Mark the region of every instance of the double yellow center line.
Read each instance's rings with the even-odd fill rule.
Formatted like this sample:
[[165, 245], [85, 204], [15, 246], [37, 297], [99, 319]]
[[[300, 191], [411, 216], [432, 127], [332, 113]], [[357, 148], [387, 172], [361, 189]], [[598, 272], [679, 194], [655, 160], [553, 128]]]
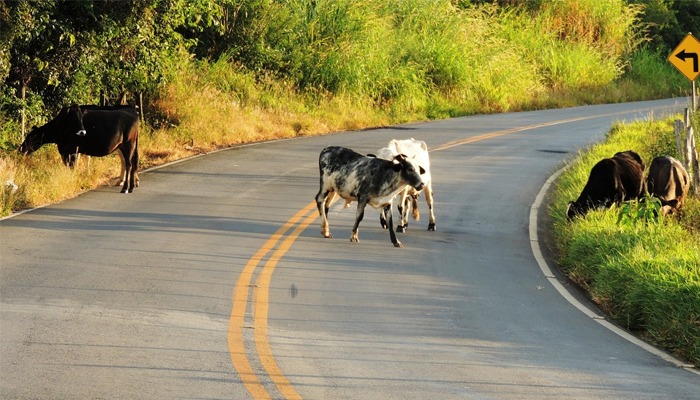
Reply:
[[[269, 290], [271, 278], [278, 262], [289, 249], [297, 238], [318, 216], [315, 202], [312, 202], [293, 216], [269, 238], [265, 244], [250, 258], [239, 277], [234, 288], [233, 303], [229, 324], [228, 337], [228, 345], [233, 365], [247, 389], [255, 399], [272, 399], [251, 365], [246, 352], [244, 333], [250, 292], [250, 287], [254, 288], [251, 305], [253, 330], [253, 336], [259, 360], [270, 379], [286, 399], [301, 399], [284, 375], [275, 361], [270, 348], [268, 333]], [[252, 284], [256, 269], [271, 251], [270, 256]], [[285, 234], [296, 225], [293, 231], [284, 238]]]
[[[238, 278], [234, 289], [228, 334], [228, 347], [233, 365], [243, 383], [254, 399], [273, 399], [269, 391], [259, 378], [263, 373], [255, 371], [246, 352], [245, 340], [246, 320], [252, 323], [252, 335], [257, 351], [257, 358], [268, 376], [285, 399], [302, 399], [284, 375], [274, 359], [270, 346], [268, 332], [269, 290], [272, 275], [279, 261], [287, 252], [298, 237], [318, 216], [315, 202], [311, 202], [281, 226], [249, 260]], [[449, 142], [432, 148], [431, 152], [445, 150], [450, 148], [523, 131], [595, 118], [626, 114], [634, 111], [619, 112], [565, 119], [496, 131]], [[271, 253], [264, 265], [255, 278], [256, 271], [263, 261]], [[249, 303], [252, 316], [246, 319]], [[649, 108], [635, 111], [647, 111], [653, 108]], [[255, 289], [251, 295], [250, 287]]]

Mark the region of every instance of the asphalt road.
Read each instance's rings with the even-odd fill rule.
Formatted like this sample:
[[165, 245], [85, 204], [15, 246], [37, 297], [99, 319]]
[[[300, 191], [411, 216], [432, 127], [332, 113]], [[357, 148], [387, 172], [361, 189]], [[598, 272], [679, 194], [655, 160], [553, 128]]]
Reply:
[[[0, 399], [253, 399], [700, 399], [700, 375], [670, 363], [615, 334], [565, 300], [538, 267], [528, 235], [530, 209], [545, 181], [582, 147], [602, 139], [614, 121], [660, 117], [670, 109], [686, 107], [684, 99], [471, 117], [251, 145], [219, 152], [141, 173], [141, 186], [127, 196], [112, 186], [83, 194], [77, 198], [0, 221]], [[426, 141], [431, 151], [438, 231], [427, 232], [427, 218], [410, 222], [408, 232], [399, 236], [405, 248], [395, 249], [378, 223], [378, 213], [369, 208], [360, 227], [359, 244], [348, 241], [355, 211], [336, 203], [329, 216], [333, 239], [323, 239], [313, 198], [318, 190], [318, 154], [325, 145], [343, 145], [364, 153], [375, 152], [392, 138], [413, 138]], [[424, 198], [418, 203], [426, 218]]]

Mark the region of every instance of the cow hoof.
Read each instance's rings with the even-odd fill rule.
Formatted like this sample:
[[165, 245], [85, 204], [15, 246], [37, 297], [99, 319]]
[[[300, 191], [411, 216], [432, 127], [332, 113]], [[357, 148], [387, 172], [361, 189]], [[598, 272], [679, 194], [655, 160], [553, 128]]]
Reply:
[[436, 224], [432, 223], [430, 223], [428, 227], [428, 231], [435, 231], [436, 229]]
[[395, 244], [394, 242], [394, 247], [401, 248], [403, 248], [403, 244], [399, 241], [398, 240]]
[[359, 241], [359, 239], [357, 238], [352, 238], [351, 236], [350, 240], [351, 242], [358, 243]]
[[388, 229], [388, 225], [384, 222], [380, 222], [380, 226], [381, 225], [383, 229]]
[[404, 233], [406, 231], [407, 227], [403, 225], [398, 225], [396, 231], [400, 233]]
[[332, 234], [328, 233], [326, 234], [322, 234], [324, 238], [333, 238]]

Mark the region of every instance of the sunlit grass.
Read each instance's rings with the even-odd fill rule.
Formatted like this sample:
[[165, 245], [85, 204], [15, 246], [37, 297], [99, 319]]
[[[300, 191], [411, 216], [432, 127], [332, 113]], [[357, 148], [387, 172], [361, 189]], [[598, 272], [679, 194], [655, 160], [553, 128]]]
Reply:
[[641, 121], [629, 124], [617, 124], [611, 129], [606, 141], [582, 152], [579, 157], [559, 179], [550, 212], [554, 222], [554, 233], [561, 258], [560, 263], [571, 279], [588, 289], [593, 299], [619, 323], [627, 328], [641, 333], [651, 341], [668, 349], [680, 357], [695, 363], [700, 363], [700, 233], [698, 227], [700, 198], [688, 198], [681, 220], [671, 217], [661, 218], [659, 222], [619, 219], [620, 207], [614, 207], [609, 210], [592, 212], [571, 222], [566, 220], [566, 206], [568, 201], [576, 199], [587, 180], [591, 168], [600, 159], [613, 156], [616, 152], [631, 149], [637, 151], [648, 165], [653, 157], [660, 155], [679, 157], [675, 148], [672, 119], [660, 121]]

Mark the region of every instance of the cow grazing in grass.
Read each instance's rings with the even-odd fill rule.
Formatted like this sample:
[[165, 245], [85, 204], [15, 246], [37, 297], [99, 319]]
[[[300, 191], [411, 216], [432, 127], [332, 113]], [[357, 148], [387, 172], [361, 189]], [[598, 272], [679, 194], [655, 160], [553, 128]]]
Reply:
[[330, 206], [336, 196], [343, 198], [346, 202], [357, 201], [357, 210], [350, 240], [358, 243], [358, 226], [364, 216], [364, 210], [368, 204], [375, 208], [382, 208], [387, 216], [391, 242], [397, 247], [402, 247], [401, 242], [397, 240], [393, 227], [392, 200], [407, 184], [419, 191], [424, 185], [420, 176], [420, 167], [416, 167], [403, 155], [397, 155], [392, 161], [370, 156], [365, 156], [350, 149], [341, 147], [329, 146], [322, 150], [319, 156], [320, 188], [315, 198], [321, 219], [321, 232], [324, 237], [331, 238], [327, 215]]
[[[433, 232], [436, 228], [436, 222], [433, 205], [434, 201], [430, 168], [430, 161], [426, 142], [416, 140], [412, 138], [405, 140], [391, 140], [386, 148], [380, 149], [377, 153], [378, 157], [386, 159], [393, 159], [396, 155], [403, 154], [416, 165], [422, 168], [421, 179], [424, 184], [423, 190], [418, 190], [408, 185], [398, 194], [400, 198], [398, 202], [399, 220], [397, 227], [397, 232], [405, 232], [408, 226], [408, 218], [409, 210], [412, 210], [412, 215], [415, 220], [419, 220], [420, 216], [417, 199], [421, 192], [424, 193], [428, 207], [429, 217], [428, 230]], [[380, 217], [382, 226], [386, 227], [386, 219], [382, 213]]]
[[650, 165], [647, 181], [647, 189], [649, 194], [657, 198], [661, 201], [661, 214], [665, 216], [681, 210], [685, 199], [688, 193], [690, 185], [690, 177], [683, 165], [675, 158], [667, 156], [661, 156], [653, 159]]
[[614, 204], [618, 204], [626, 200], [637, 199], [645, 195], [644, 170], [644, 164], [640, 156], [635, 151], [618, 152], [612, 157], [601, 160], [592, 168], [587, 182], [580, 195], [576, 201], [570, 202], [567, 211], [567, 218], [572, 219], [576, 216], [585, 216], [588, 211], [599, 208], [608, 208]]
[[74, 105], [62, 109], [56, 117], [41, 127], [36, 127], [29, 133], [19, 149], [23, 154], [30, 154], [45, 144], [55, 143], [65, 165], [74, 167], [76, 154], [82, 154], [99, 157], [108, 155], [118, 150], [122, 160], [124, 181], [121, 193], [131, 193], [136, 185], [138, 162], [138, 149], [139, 115], [134, 107], [113, 107], [101, 108], [97, 106], [82, 106]]

